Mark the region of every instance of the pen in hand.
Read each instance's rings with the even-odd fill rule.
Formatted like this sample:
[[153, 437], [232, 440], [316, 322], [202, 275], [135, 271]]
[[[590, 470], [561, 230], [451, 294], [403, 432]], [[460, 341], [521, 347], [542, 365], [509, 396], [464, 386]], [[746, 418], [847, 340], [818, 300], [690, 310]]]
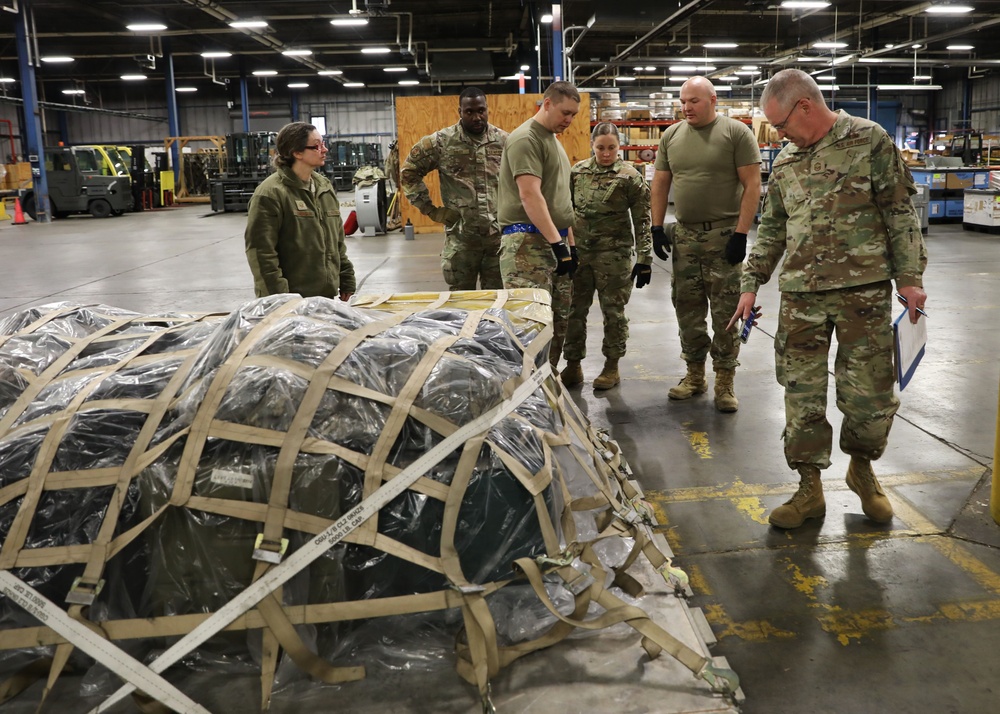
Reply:
[[[908, 300], [905, 297], [898, 293], [895, 293], [896, 298], [900, 300], [904, 305], [908, 304]], [[916, 308], [916, 312], [925, 317], [928, 317], [927, 313], [921, 308]]]

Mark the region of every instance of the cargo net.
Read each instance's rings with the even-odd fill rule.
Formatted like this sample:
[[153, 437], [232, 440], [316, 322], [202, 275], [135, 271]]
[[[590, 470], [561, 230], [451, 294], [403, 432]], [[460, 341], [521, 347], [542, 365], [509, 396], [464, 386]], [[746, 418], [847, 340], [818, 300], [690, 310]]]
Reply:
[[263, 709], [287, 670], [330, 684], [364, 678], [365, 647], [411, 619], [451, 630], [454, 665], [490, 709], [489, 683], [504, 665], [565, 638], [576, 628], [597, 629], [624, 622], [639, 632], [650, 657], [664, 650], [719, 690], [735, 692], [735, 679], [658, 627], [632, 599], [642, 589], [626, 570], [642, 555], [677, 589], [685, 579], [653, 541], [652, 518], [614, 443], [593, 430], [551, 376], [547, 355], [551, 332], [548, 293], [523, 290], [365, 297], [354, 304], [288, 295], [257, 299], [228, 314], [142, 315], [110, 307], [54, 304], [17, 313], [0, 322], [0, 667], [6, 673], [0, 703], [39, 679], [47, 679], [43, 700], [64, 670], [105, 668], [105, 686], [88, 691], [103, 698], [97, 712], [131, 694], [143, 710], [207, 711], [159, 674], [191, 656], [240, 659], [259, 668]]

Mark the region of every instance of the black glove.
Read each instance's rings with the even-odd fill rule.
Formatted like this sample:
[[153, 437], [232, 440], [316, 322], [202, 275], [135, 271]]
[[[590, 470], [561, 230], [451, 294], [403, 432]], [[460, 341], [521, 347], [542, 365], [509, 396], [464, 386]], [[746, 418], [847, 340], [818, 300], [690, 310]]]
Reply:
[[725, 250], [725, 256], [728, 263], [734, 265], [742, 263], [746, 256], [747, 234], [743, 233], [733, 232], [730, 237]]
[[632, 270], [631, 277], [635, 282], [635, 288], [639, 290], [651, 282], [651, 266], [637, 263], [634, 266]]
[[570, 274], [572, 275], [576, 270], [579, 266], [580, 261], [578, 251], [575, 245], [570, 247], [570, 250], [573, 266], [572, 270]]
[[556, 275], [572, 275], [576, 268], [570, 248], [563, 240], [556, 243], [550, 243], [551, 248], [556, 257], [557, 263], [555, 271]]
[[671, 242], [663, 227], [664, 226], [653, 226], [651, 230], [653, 242], [653, 249], [656, 256], [663, 260], [668, 260], [671, 247]]

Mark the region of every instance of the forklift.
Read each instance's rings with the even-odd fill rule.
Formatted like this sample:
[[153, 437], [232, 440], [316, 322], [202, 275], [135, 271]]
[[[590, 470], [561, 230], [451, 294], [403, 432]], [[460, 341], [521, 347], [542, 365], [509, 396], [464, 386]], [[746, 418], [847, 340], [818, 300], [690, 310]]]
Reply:
[[[73, 213], [87, 213], [98, 218], [120, 215], [132, 208], [133, 200], [129, 175], [109, 176], [102, 172], [103, 158], [91, 147], [51, 147], [45, 149], [45, 160], [50, 202], [54, 218], [63, 218]], [[37, 203], [33, 188], [26, 190], [23, 199], [24, 212], [37, 221]]]
[[213, 212], [233, 212], [246, 211], [250, 200], [257, 186], [274, 171], [272, 159], [274, 153], [276, 133], [270, 132], [258, 132], [244, 133], [230, 133], [226, 137], [225, 153], [220, 163], [221, 170], [218, 175], [210, 179], [211, 208]]

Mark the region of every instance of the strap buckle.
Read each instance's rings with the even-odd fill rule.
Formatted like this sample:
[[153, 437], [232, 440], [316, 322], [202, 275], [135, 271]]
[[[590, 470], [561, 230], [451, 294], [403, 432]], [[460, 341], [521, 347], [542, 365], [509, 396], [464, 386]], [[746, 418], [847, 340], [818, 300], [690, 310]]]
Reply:
[[288, 539], [283, 538], [278, 541], [269, 540], [265, 540], [263, 532], [257, 536], [252, 557], [255, 560], [276, 564], [281, 562], [287, 550], [289, 543]]
[[94, 601], [104, 587], [105, 581], [103, 578], [96, 581], [86, 580], [82, 577], [76, 577], [65, 599], [67, 603], [84, 606], [92, 605]]

